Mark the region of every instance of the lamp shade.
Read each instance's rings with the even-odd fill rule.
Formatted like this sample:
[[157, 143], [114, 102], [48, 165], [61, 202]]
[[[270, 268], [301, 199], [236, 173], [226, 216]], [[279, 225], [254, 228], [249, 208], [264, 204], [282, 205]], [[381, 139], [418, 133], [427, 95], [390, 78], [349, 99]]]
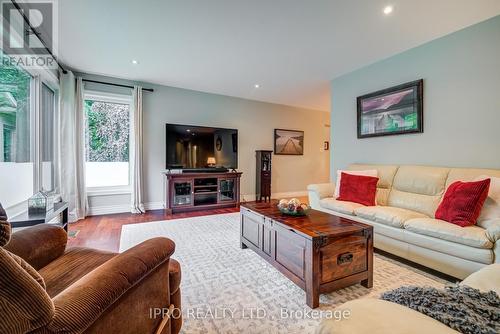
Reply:
[[216, 159], [213, 157], [209, 157], [207, 160], [207, 164], [210, 165], [215, 165], [216, 163]]

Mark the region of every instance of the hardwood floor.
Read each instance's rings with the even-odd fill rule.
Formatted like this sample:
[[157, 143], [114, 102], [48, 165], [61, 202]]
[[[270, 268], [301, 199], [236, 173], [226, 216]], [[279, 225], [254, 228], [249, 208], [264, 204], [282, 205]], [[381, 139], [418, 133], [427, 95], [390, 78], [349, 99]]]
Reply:
[[188, 213], [166, 214], [165, 210], [156, 210], [148, 211], [144, 214], [138, 214], [124, 213], [108, 215], [92, 216], [69, 225], [69, 233], [78, 231], [77, 236], [68, 238], [68, 246], [81, 246], [95, 248], [110, 251], [117, 252], [119, 248], [119, 244], [122, 226], [128, 224], [134, 224], [146, 222], [193, 217], [208, 215], [229, 213], [240, 211], [236, 208], [231, 208], [227, 209], [217, 209], [205, 211], [200, 211]]
[[[227, 209], [217, 209], [184, 213], [168, 214], [163, 210], [156, 210], [148, 211], [144, 214], [138, 214], [124, 213], [108, 215], [92, 216], [69, 225], [69, 233], [78, 231], [76, 237], [68, 237], [68, 246], [79, 246], [95, 248], [115, 252], [119, 251], [119, 244], [122, 226], [128, 224], [135, 224], [139, 223], [202, 216], [235, 212], [239, 212], [239, 208], [229, 208]], [[301, 201], [307, 203], [308, 201], [307, 197], [298, 197]]]
[[[230, 208], [228, 209], [218, 209], [186, 213], [170, 214], [166, 214], [164, 210], [156, 210], [148, 211], [144, 214], [138, 214], [124, 213], [108, 215], [93, 216], [69, 225], [69, 233], [78, 231], [77, 237], [68, 237], [68, 246], [79, 246], [95, 248], [114, 252], [118, 252], [122, 226], [128, 224], [134, 224], [146, 222], [184, 218], [235, 212], [239, 212], [239, 208]], [[457, 279], [388, 253], [376, 249], [375, 251], [385, 256], [406, 264], [451, 282], [456, 282]], [[298, 197], [301, 202], [308, 203], [308, 197]]]

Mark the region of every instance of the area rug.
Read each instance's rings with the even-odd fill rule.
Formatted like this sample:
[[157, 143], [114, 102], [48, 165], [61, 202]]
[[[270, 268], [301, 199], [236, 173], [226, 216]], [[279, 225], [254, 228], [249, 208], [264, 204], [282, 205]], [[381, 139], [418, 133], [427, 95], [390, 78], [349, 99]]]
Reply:
[[273, 267], [250, 249], [239, 249], [239, 212], [220, 215], [215, 215], [146, 223], [124, 225], [121, 230], [120, 253], [147, 239], [160, 236], [171, 238], [177, 244], [174, 256], [182, 265], [182, 278], [181, 285], [184, 322], [182, 329], [184, 333], [313, 333], [322, 318], [332, 317], [332, 310], [337, 306], [350, 300], [362, 298], [377, 298], [384, 292], [404, 285], [412, 285], [442, 287], [446, 282], [431, 275], [377, 254], [374, 258], [374, 285], [372, 289], [367, 289], [359, 284], [334, 292], [321, 295], [318, 311], [311, 313], [311, 309], [305, 304], [305, 293]]

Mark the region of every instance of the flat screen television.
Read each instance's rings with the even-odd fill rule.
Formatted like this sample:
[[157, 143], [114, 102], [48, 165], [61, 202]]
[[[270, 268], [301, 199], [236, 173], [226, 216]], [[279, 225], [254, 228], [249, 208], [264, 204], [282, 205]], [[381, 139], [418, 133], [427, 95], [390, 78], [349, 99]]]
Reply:
[[208, 171], [226, 169], [236, 169], [238, 166], [238, 130], [234, 129], [230, 129], [188, 125], [170, 124], [166, 123], [166, 169], [200, 170], [204, 170]]

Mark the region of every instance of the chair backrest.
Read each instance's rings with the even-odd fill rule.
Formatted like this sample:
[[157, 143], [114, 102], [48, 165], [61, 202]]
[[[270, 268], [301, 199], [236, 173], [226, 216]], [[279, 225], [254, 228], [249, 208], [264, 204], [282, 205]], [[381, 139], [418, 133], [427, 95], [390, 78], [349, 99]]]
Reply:
[[45, 290], [45, 283], [39, 273], [25, 261], [21, 258], [4, 249], [10, 240], [11, 236], [11, 226], [6, 220], [5, 212], [0, 204], [0, 306], [0, 312], [2, 319], [0, 322], [0, 333], [24, 333], [29, 332], [48, 324], [53, 317], [55, 312], [53, 302]]
[[0, 301], [0, 314], [2, 314], [2, 319], [0, 322], [0, 333], [27, 333], [48, 324], [53, 317], [55, 312], [53, 302], [45, 290], [16, 260], [9, 252], [0, 247]]

